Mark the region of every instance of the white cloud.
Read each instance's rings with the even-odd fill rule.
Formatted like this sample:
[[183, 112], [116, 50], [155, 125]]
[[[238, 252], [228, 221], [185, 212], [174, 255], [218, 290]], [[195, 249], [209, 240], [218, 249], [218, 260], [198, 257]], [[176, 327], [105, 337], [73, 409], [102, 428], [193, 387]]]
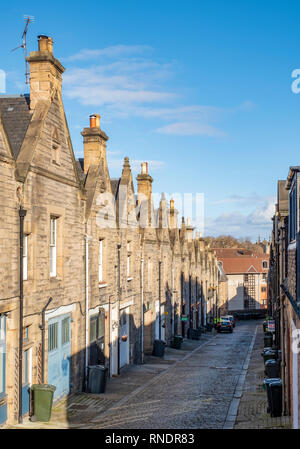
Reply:
[[248, 214], [242, 214], [239, 210], [221, 214], [215, 218], [209, 217], [211, 218], [206, 217], [205, 222], [205, 235], [212, 235], [214, 236], [228, 234], [238, 238], [248, 236], [256, 240], [259, 234], [262, 238], [270, 236], [272, 229], [272, 223], [271, 219], [275, 212], [275, 197], [260, 197], [260, 200], [255, 208]]
[[111, 58], [123, 56], [127, 56], [133, 54], [140, 54], [153, 49], [149, 46], [145, 45], [117, 45], [99, 49], [83, 49], [77, 53], [66, 58], [64, 60], [73, 61], [78, 61], [94, 59], [100, 57], [106, 57]]
[[[226, 135], [224, 131], [215, 126], [215, 123], [221, 121], [238, 112], [251, 110], [255, 105], [249, 100], [235, 107], [228, 108], [193, 104], [187, 105], [181, 103], [185, 100], [176, 92], [170, 89], [167, 83], [174, 73], [175, 62], [167, 63], [153, 60], [152, 53], [149, 58], [149, 52], [154, 50], [149, 46], [145, 45], [118, 45], [99, 49], [84, 49], [67, 58], [71, 63], [71, 67], [64, 76], [64, 96], [77, 101], [82, 105], [100, 109], [101, 115], [105, 116], [105, 120], [111, 120], [117, 117], [123, 118], [136, 117], [148, 119], [155, 119], [166, 122], [159, 126], [155, 131], [161, 134], [184, 136], [203, 136], [218, 137]], [[97, 58], [102, 60], [87, 66], [86, 61]], [[72, 62], [78, 63], [85, 62], [84, 67], [72, 67]]]
[[156, 131], [163, 134], [182, 135], [202, 135], [218, 137], [223, 136], [226, 134], [224, 132], [212, 126], [207, 124], [203, 124], [195, 122], [177, 122], [157, 129]]
[[[108, 163], [109, 169], [116, 169], [121, 171], [123, 167], [124, 161], [124, 159], [109, 159], [108, 157]], [[146, 161], [148, 162], [149, 172], [157, 170], [163, 167], [164, 163], [163, 161], [151, 160]], [[140, 172], [142, 162], [146, 162], [143, 160], [134, 160], [134, 159], [129, 161], [131, 169], [134, 172]]]

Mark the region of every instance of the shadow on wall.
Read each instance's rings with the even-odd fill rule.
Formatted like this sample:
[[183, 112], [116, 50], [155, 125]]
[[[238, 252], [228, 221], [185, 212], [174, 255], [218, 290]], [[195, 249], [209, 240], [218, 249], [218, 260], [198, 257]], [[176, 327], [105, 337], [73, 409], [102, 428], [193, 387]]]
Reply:
[[[181, 291], [174, 294], [174, 309], [172, 305], [172, 291], [168, 283], [160, 299], [162, 313], [161, 318], [161, 334], [167, 345], [171, 345], [173, 335], [181, 335], [187, 338], [189, 326], [196, 329], [203, 323], [203, 314], [201, 314], [201, 299], [199, 294], [197, 299], [191, 292], [191, 285], [189, 281], [182, 284]], [[121, 349], [114, 351], [115, 361], [119, 374], [127, 364], [142, 364], [142, 337], [144, 333], [145, 353], [152, 353], [153, 343], [157, 337], [157, 316], [154, 303], [160, 298], [151, 298], [148, 294], [148, 300], [151, 299], [152, 319], [145, 323], [143, 333], [141, 326], [136, 326], [135, 321], [136, 317], [129, 313], [124, 322], [121, 309], [119, 325], [120, 332], [116, 347]], [[74, 354], [66, 355], [64, 348], [58, 351], [55, 358], [47, 357], [48, 361], [51, 360], [52, 365], [48, 366], [48, 381], [55, 371], [57, 381], [48, 382], [55, 385], [57, 389], [55, 393], [54, 404], [65, 396], [66, 400], [64, 407], [65, 420], [71, 419], [74, 413], [74, 402], [70, 398], [70, 393], [81, 392], [87, 392], [85, 378], [85, 349]], [[106, 335], [99, 330], [100, 323], [90, 323], [90, 338], [91, 342], [88, 349], [89, 357], [88, 366], [102, 365], [106, 367], [107, 376], [110, 376], [113, 352], [113, 344], [109, 344], [109, 351], [110, 357], [105, 357], [104, 346], [109, 337], [107, 327], [102, 326], [106, 331]], [[84, 404], [78, 403], [75, 407], [86, 409]], [[187, 321], [181, 321], [181, 315], [186, 316]], [[149, 312], [145, 310], [144, 319]], [[33, 414], [32, 406], [29, 414]], [[121, 329], [128, 329], [124, 333]], [[52, 373], [49, 377], [49, 369]], [[127, 339], [124, 338], [127, 332]], [[148, 338], [148, 345], [145, 344]]]
[[233, 315], [238, 318], [245, 319], [250, 319], [258, 317], [260, 318], [264, 317], [267, 313], [267, 309], [262, 309], [258, 300], [248, 294], [245, 298], [245, 287], [239, 286], [236, 290], [236, 294], [232, 298], [228, 300], [228, 313]]

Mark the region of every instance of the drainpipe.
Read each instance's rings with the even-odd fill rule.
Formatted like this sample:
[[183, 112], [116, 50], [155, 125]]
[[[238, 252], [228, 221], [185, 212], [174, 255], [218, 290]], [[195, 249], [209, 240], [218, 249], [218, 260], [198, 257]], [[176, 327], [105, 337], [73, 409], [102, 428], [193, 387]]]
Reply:
[[141, 260], [141, 363], [144, 363], [144, 285], [143, 287], [144, 281], [144, 260], [142, 255]]
[[159, 261], [159, 340], [161, 340], [161, 261]]
[[85, 238], [85, 297], [86, 301], [85, 308], [85, 391], [87, 391], [88, 381], [88, 357], [89, 335], [89, 247], [88, 243], [90, 239], [90, 238], [86, 233]]
[[20, 225], [20, 231], [19, 229], [20, 237], [20, 241], [19, 248], [20, 252], [19, 255], [20, 261], [19, 284], [20, 293], [19, 316], [19, 423], [23, 423], [22, 410], [22, 382], [23, 372], [22, 368], [23, 364], [23, 252], [24, 230], [24, 219], [27, 213], [27, 211], [20, 205], [19, 211]]
[[172, 301], [171, 305], [172, 313], [171, 317], [172, 319], [172, 336], [174, 336], [175, 328], [175, 294], [174, 292], [175, 288], [174, 273], [174, 269], [173, 265], [171, 270], [172, 282]]
[[41, 371], [41, 383], [44, 384], [45, 372], [45, 312], [50, 303], [53, 299], [54, 298], [50, 297], [47, 303], [42, 310], [42, 326], [40, 326], [40, 328], [42, 332], [42, 352]]
[[[121, 257], [120, 253], [121, 249], [121, 244], [119, 244], [117, 245], [118, 251], [118, 315], [119, 317], [120, 310], [121, 290], [121, 272], [120, 274], [121, 267], [120, 269], [121, 261]], [[120, 323], [118, 326], [118, 374], [120, 374], [120, 330]]]

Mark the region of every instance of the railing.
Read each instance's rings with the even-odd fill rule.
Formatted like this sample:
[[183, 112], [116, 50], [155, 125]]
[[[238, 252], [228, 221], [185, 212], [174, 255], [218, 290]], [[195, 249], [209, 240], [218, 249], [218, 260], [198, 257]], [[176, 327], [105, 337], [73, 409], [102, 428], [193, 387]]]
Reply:
[[299, 319], [300, 319], [300, 310], [298, 306], [296, 301], [295, 301], [290, 293], [284, 285], [285, 284], [281, 284], [280, 286], [286, 296], [290, 302], [292, 306], [294, 311]]

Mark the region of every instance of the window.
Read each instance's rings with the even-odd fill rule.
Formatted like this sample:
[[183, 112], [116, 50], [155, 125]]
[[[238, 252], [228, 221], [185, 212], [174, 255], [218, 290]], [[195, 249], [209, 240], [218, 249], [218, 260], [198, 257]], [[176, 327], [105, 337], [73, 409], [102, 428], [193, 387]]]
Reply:
[[103, 240], [99, 240], [99, 267], [98, 271], [99, 275], [98, 274], [99, 280], [98, 278], [99, 283], [103, 283]]
[[265, 273], [262, 274], [262, 279], [265, 280], [267, 280], [267, 274]]
[[23, 240], [23, 280], [28, 280], [28, 235], [24, 235]]
[[69, 343], [70, 339], [70, 320], [68, 316], [67, 318], [63, 319], [62, 322], [62, 341], [62, 345]]
[[6, 354], [6, 319], [5, 315], [0, 315], [0, 397], [4, 395], [5, 395], [5, 374]]
[[268, 268], [268, 261], [263, 261], [262, 264], [263, 268]]
[[23, 329], [23, 339], [24, 341], [28, 341], [29, 337], [29, 326], [25, 327]]
[[105, 332], [105, 312], [103, 311], [96, 315], [92, 316], [90, 319], [90, 343], [92, 343], [96, 341], [104, 338]]
[[297, 228], [297, 206], [296, 183], [294, 179], [289, 195], [289, 218], [288, 216], [289, 224], [289, 241], [291, 241], [295, 240], [296, 236]]
[[54, 323], [49, 325], [48, 336], [48, 350], [49, 352], [54, 350], [58, 348], [58, 322]]
[[50, 217], [50, 277], [56, 277], [56, 263], [57, 243], [57, 217]]
[[267, 288], [265, 287], [261, 287], [261, 292], [266, 292], [267, 290]]

